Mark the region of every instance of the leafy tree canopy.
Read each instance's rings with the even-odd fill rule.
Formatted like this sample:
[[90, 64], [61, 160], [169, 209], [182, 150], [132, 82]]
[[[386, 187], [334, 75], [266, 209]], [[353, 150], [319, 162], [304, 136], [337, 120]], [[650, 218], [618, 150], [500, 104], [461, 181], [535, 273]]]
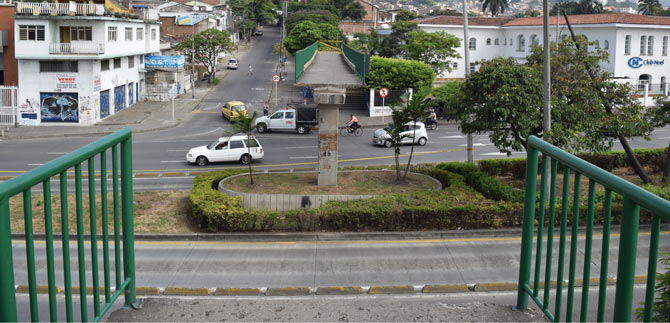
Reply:
[[284, 45], [287, 51], [293, 55], [299, 50], [308, 46], [316, 41], [323, 40], [339, 40], [341, 36], [339, 29], [334, 25], [322, 23], [318, 24], [311, 21], [303, 21], [295, 26], [290, 32], [284, 41]]
[[432, 68], [428, 65], [418, 61], [371, 56], [370, 63], [370, 70], [366, 76], [366, 83], [368, 88], [378, 89], [385, 87], [391, 90], [397, 89], [402, 90], [410, 88], [416, 88], [431, 87], [435, 76]]
[[410, 33], [408, 41], [405, 47], [408, 59], [420, 61], [424, 63], [429, 64], [438, 75], [445, 71], [452, 71], [450, 58], [460, 58], [460, 55], [454, 50], [460, 46], [460, 40], [455, 36], [442, 31], [436, 32], [426, 32], [420, 29]]
[[396, 21], [409, 21], [417, 18], [418, 16], [418, 14], [417, 13], [406, 10], [402, 10], [398, 12], [397, 11], [395, 18]]
[[[217, 59], [221, 53], [230, 52], [235, 49], [235, 45], [231, 42], [230, 35], [227, 31], [220, 31], [216, 29], [207, 29], [195, 35], [195, 38], [187, 38], [175, 46], [176, 51], [183, 52], [188, 62], [196, 61], [195, 62], [206, 66], [211, 80], [215, 79]], [[191, 48], [195, 49], [194, 53]]]
[[339, 20], [338, 16], [331, 12], [324, 10], [299, 10], [301, 11], [291, 12], [288, 16], [286, 22], [286, 30], [290, 31], [299, 23], [305, 21], [311, 21], [317, 23], [324, 23], [333, 25], [338, 27]]
[[238, 28], [244, 38], [249, 39], [252, 31], [257, 25], [269, 22], [275, 17], [275, 4], [270, 0], [231, 0], [230, 3], [234, 19], [238, 21]]
[[533, 17], [537, 17], [541, 16], [541, 15], [540, 11], [531, 9], [529, 9], [524, 12], [515, 14], [514, 17], [516, 18]]
[[508, 0], [480, 0], [482, 3], [482, 11], [486, 12], [486, 11], [490, 12], [493, 17], [494, 17], [504, 12], [508, 6]]
[[442, 10], [435, 10], [429, 13], [430, 16], [462, 16], [462, 12], [451, 9], [444, 9]]
[[406, 52], [405, 51], [404, 46], [408, 41], [409, 37], [409, 33], [418, 29], [417, 24], [413, 22], [405, 21], [396, 21], [392, 26], [392, 31], [390, 35], [386, 37], [374, 47], [372, 52], [384, 57], [405, 57]]
[[638, 5], [638, 13], [644, 15], [658, 15], [663, 11], [664, 11], [661, 4], [658, 0], [639, 0]]
[[289, 12], [294, 12], [304, 10], [324, 10], [336, 14], [339, 20], [346, 19], [346, 18], [357, 21], [362, 19], [366, 14], [366, 12], [360, 3], [354, 0], [312, 0], [304, 2], [294, 1], [289, 2]]
[[597, 0], [578, 0], [580, 1], [575, 1], [559, 2], [553, 5], [550, 11], [550, 15], [557, 15], [559, 7], [563, 12], [563, 10], [569, 15], [592, 14], [602, 13], [605, 12], [603, 6], [601, 2]]

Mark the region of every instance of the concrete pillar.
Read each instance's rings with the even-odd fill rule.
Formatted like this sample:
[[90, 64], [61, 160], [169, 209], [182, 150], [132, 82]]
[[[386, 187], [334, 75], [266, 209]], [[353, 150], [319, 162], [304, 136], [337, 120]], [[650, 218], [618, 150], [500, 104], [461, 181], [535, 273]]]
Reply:
[[338, 133], [339, 111], [339, 105], [344, 103], [345, 99], [345, 88], [323, 87], [314, 89], [314, 101], [318, 104], [319, 114], [319, 126], [318, 157], [319, 163], [318, 186], [337, 186], [338, 154]]
[[648, 94], [649, 88], [649, 83], [645, 83], [644, 85], [643, 94], [643, 107], [646, 107], [647, 105]]
[[668, 96], [668, 84], [669, 83], [665, 82], [663, 84], [663, 90], [664, 96]]

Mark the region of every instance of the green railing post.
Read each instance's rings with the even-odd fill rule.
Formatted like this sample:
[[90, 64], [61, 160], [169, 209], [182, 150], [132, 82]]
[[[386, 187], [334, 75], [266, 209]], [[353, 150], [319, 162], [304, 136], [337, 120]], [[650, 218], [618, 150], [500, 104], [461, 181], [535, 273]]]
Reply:
[[136, 297], [135, 292], [136, 282], [135, 277], [134, 254], [133, 219], [133, 199], [132, 168], [132, 135], [129, 135], [126, 139], [121, 142], [121, 147], [122, 205], [123, 248], [124, 278], [131, 280], [125, 291], [125, 304], [135, 306]]
[[17, 322], [17, 313], [15, 295], [14, 277], [12, 251], [9, 200], [9, 196], [0, 196], [0, 260], [0, 287], [0, 312], [0, 321], [5, 322]]
[[639, 221], [640, 206], [633, 201], [629, 197], [624, 197], [623, 204], [619, 250], [615, 299], [614, 314], [613, 321], [618, 322], [630, 321], [632, 313], [632, 305], [635, 269], [636, 252]]
[[528, 308], [528, 295], [525, 291], [525, 286], [529, 284], [532, 255], [533, 230], [535, 214], [537, 180], [538, 150], [528, 145], [527, 155], [526, 178], [525, 192], [524, 213], [522, 237], [521, 248], [520, 265], [518, 289], [517, 302], [516, 308], [521, 310]]

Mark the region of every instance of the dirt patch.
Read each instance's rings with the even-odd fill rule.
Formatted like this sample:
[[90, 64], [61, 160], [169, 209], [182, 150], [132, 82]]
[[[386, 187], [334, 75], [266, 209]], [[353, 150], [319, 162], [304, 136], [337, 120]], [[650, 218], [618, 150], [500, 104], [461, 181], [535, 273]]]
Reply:
[[241, 192], [253, 193], [292, 194], [339, 195], [377, 195], [393, 193], [403, 193], [416, 191], [437, 189], [435, 181], [425, 176], [410, 173], [406, 180], [396, 181], [396, 172], [388, 171], [355, 171], [351, 172], [338, 172], [338, 186], [317, 186], [318, 177], [317, 173], [296, 173], [254, 174], [254, 182], [252, 186], [248, 176], [238, 176], [225, 181], [224, 186], [229, 189]]
[[[185, 190], [178, 191], [140, 192], [134, 192], [134, 232], [163, 232], [167, 233], [184, 232], [195, 232], [200, 231], [189, 215], [190, 211], [189, 195], [191, 191]], [[10, 219], [12, 232], [25, 232], [23, 199], [20, 194], [10, 199]], [[42, 194], [32, 194], [31, 200], [33, 232], [37, 233], [44, 232], [45, 228], [44, 221], [44, 210], [45, 202]], [[61, 232], [61, 208], [60, 195], [56, 193], [51, 196], [52, 224], [53, 232]], [[69, 194], [67, 199], [68, 203], [68, 227], [70, 232], [76, 232], [76, 203], [75, 194]], [[82, 208], [83, 214], [84, 232], [90, 232], [90, 220], [88, 195], [83, 195], [82, 199], [83, 203]], [[109, 192], [107, 200], [108, 229], [110, 233], [114, 232], [113, 219], [114, 212], [113, 201], [113, 195]], [[99, 193], [96, 197], [96, 231], [101, 234], [102, 228], [102, 216], [101, 197]], [[119, 211], [121, 206], [119, 200]]]

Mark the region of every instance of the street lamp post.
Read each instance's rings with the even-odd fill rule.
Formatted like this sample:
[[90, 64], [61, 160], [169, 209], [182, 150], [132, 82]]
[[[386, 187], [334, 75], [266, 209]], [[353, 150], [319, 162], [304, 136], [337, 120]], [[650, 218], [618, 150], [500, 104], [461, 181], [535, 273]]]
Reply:
[[[470, 70], [469, 53], [469, 45], [468, 22], [468, 13], [467, 0], [463, 0], [464, 40], [465, 78], [469, 75]], [[474, 163], [473, 135], [471, 133], [467, 133], [467, 159], [468, 163]]]
[[194, 51], [195, 45], [194, 47], [195, 39], [195, 20], [194, 18], [192, 25], [192, 43], [191, 64], [191, 73], [192, 93], [192, 99], [194, 99], [194, 90], [195, 86], [194, 71], [195, 49]]

